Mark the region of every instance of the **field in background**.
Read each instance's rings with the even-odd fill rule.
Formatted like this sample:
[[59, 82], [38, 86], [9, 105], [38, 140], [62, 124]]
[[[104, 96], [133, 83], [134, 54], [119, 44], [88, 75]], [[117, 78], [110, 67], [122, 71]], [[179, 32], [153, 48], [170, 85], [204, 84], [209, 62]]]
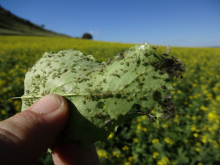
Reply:
[[[124, 124], [118, 128], [117, 132], [109, 137], [106, 143], [97, 142], [96, 144], [98, 153], [101, 160], [102, 164], [143, 165], [141, 164], [174, 165], [205, 165], [218, 164], [220, 160], [220, 133], [219, 129], [220, 125], [220, 69], [219, 63], [220, 59], [220, 48], [189, 48], [172, 47], [169, 54], [183, 60], [186, 65], [186, 72], [182, 81], [177, 80], [172, 84], [177, 90], [173, 91], [173, 99], [176, 104], [177, 114], [173, 121], [164, 122], [159, 125], [150, 121], [145, 117], [138, 117], [129, 124]], [[72, 48], [79, 50], [85, 54], [91, 54], [100, 61], [106, 61], [109, 56], [112, 60], [116, 54], [125, 51], [135, 44], [129, 44], [102, 42], [87, 40], [64, 38], [34, 37], [6, 37], [0, 36], [0, 120], [6, 119], [16, 113], [20, 112], [21, 100], [12, 100], [11, 98], [17, 96], [22, 96], [24, 90], [23, 83], [26, 71], [47, 51], [58, 51]], [[46, 164], [50, 164], [51, 160], [47, 154], [38, 161]], [[165, 47], [161, 46], [158, 50], [160, 52], [165, 51]]]

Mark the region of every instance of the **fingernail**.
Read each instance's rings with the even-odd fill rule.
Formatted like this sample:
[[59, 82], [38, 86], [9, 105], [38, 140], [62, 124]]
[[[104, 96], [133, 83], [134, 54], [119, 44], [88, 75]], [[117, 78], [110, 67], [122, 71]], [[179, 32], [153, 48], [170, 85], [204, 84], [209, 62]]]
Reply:
[[47, 95], [43, 97], [36, 103], [32, 109], [35, 111], [39, 112], [40, 113], [50, 113], [56, 110], [61, 106], [61, 102], [59, 98], [58, 97], [58, 96], [51, 94], [49, 95]]

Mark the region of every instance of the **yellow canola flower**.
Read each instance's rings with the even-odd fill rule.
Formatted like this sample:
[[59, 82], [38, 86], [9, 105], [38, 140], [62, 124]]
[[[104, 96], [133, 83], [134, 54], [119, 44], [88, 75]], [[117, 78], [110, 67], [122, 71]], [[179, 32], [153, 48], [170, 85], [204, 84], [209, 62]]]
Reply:
[[133, 143], [138, 143], [139, 139], [138, 141], [138, 138], [133, 138]]
[[217, 119], [218, 119], [218, 114], [217, 116], [216, 112], [209, 112], [208, 115], [208, 119], [209, 121], [213, 121]]
[[121, 149], [125, 151], [129, 150], [129, 147], [125, 145], [125, 146]]
[[1, 114], [4, 115], [6, 114], [6, 111], [5, 110], [1, 110]]
[[103, 157], [107, 159], [108, 157], [107, 152], [103, 150], [99, 149], [98, 151], [97, 149], [97, 153], [99, 157]]
[[194, 87], [195, 87], [198, 85], [196, 84], [191, 85]]
[[198, 147], [202, 145], [200, 144], [202, 143], [196, 142], [196, 146], [198, 146]]
[[194, 97], [193, 95], [194, 99], [195, 99], [199, 98], [198, 97], [196, 94]]
[[186, 115], [186, 118], [190, 119], [191, 117], [188, 115]]
[[109, 139], [113, 138], [114, 134], [115, 133], [111, 133], [108, 137], [108, 139]]
[[177, 94], [178, 92], [179, 94], [183, 92], [181, 90], [177, 90]]
[[143, 121], [142, 120], [142, 118], [138, 117], [137, 120], [139, 122]]
[[171, 140], [168, 136], [168, 138], [166, 138], [163, 140], [167, 143], [172, 145], [174, 142], [172, 140], [172, 138]]
[[120, 155], [117, 151], [113, 151], [112, 154], [114, 156], [118, 158], [120, 157], [124, 157], [124, 155]]
[[202, 137], [201, 135], [201, 140], [204, 144], [207, 143], [207, 136], [203, 135]]
[[159, 155], [159, 153], [157, 152], [153, 152], [153, 158], [156, 159]]
[[195, 151], [200, 152], [200, 148], [196, 147], [198, 148], [195, 148]]
[[165, 122], [162, 126], [164, 129], [168, 127], [168, 124], [166, 123]]
[[205, 91], [202, 93], [207, 94], [208, 94], [208, 91], [207, 90], [203, 90]]
[[192, 120], [196, 120], [196, 116], [194, 116], [193, 115]]
[[202, 105], [200, 108], [201, 110], [208, 111], [208, 108]]
[[157, 162], [157, 165], [167, 165], [169, 163], [169, 159], [165, 156], [163, 156], [161, 160]]
[[196, 138], [199, 136], [197, 135], [199, 134], [195, 133], [192, 135]]
[[129, 162], [125, 162], [124, 165], [131, 165], [131, 163]]
[[132, 156], [130, 156], [128, 159], [129, 162], [132, 162], [136, 159]]
[[176, 86], [177, 86], [177, 83], [174, 83], [171, 85]]
[[152, 143], [159, 143], [159, 139], [154, 139], [153, 138]]
[[217, 97], [216, 95], [216, 100], [220, 102], [220, 95], [218, 95]]
[[195, 131], [197, 128], [197, 126], [196, 125], [192, 125], [191, 127], [191, 131]]
[[140, 124], [137, 125], [137, 130], [141, 130], [142, 129], [142, 125]]
[[200, 77], [200, 81], [201, 80], [205, 79], [205, 77]]
[[114, 156], [118, 155], [117, 154], [116, 150], [115, 152], [114, 150], [112, 154], [114, 155], [112, 156]]

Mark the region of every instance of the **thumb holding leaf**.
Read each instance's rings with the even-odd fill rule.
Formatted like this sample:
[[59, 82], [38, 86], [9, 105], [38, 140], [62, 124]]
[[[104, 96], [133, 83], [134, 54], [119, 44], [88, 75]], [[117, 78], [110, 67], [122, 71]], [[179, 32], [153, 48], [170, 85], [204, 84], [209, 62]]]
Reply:
[[[66, 100], [62, 97], [54, 94], [44, 96], [26, 110], [4, 121], [0, 122], [0, 156], [1, 164], [5, 164], [10, 165], [19, 164], [26, 165], [33, 164], [40, 156], [46, 152], [56, 139], [58, 135], [65, 126], [67, 122], [68, 118], [68, 105]], [[59, 147], [55, 152], [55, 163], [58, 162], [63, 164], [62, 161], [66, 161], [67, 165], [68, 163], [65, 159], [61, 160], [58, 159], [56, 152], [59, 152]], [[73, 152], [70, 149], [69, 152]]]

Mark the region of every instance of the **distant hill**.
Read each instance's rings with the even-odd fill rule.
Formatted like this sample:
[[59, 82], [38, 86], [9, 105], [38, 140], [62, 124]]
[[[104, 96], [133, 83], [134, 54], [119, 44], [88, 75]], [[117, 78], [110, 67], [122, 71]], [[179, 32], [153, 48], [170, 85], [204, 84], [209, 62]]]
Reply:
[[40, 26], [34, 24], [28, 20], [23, 19], [11, 13], [10, 11], [6, 10], [0, 6], [0, 35], [15, 35], [36, 36], [40, 36], [59, 37], [71, 37], [63, 34], [56, 33], [52, 31], [47, 30]]

